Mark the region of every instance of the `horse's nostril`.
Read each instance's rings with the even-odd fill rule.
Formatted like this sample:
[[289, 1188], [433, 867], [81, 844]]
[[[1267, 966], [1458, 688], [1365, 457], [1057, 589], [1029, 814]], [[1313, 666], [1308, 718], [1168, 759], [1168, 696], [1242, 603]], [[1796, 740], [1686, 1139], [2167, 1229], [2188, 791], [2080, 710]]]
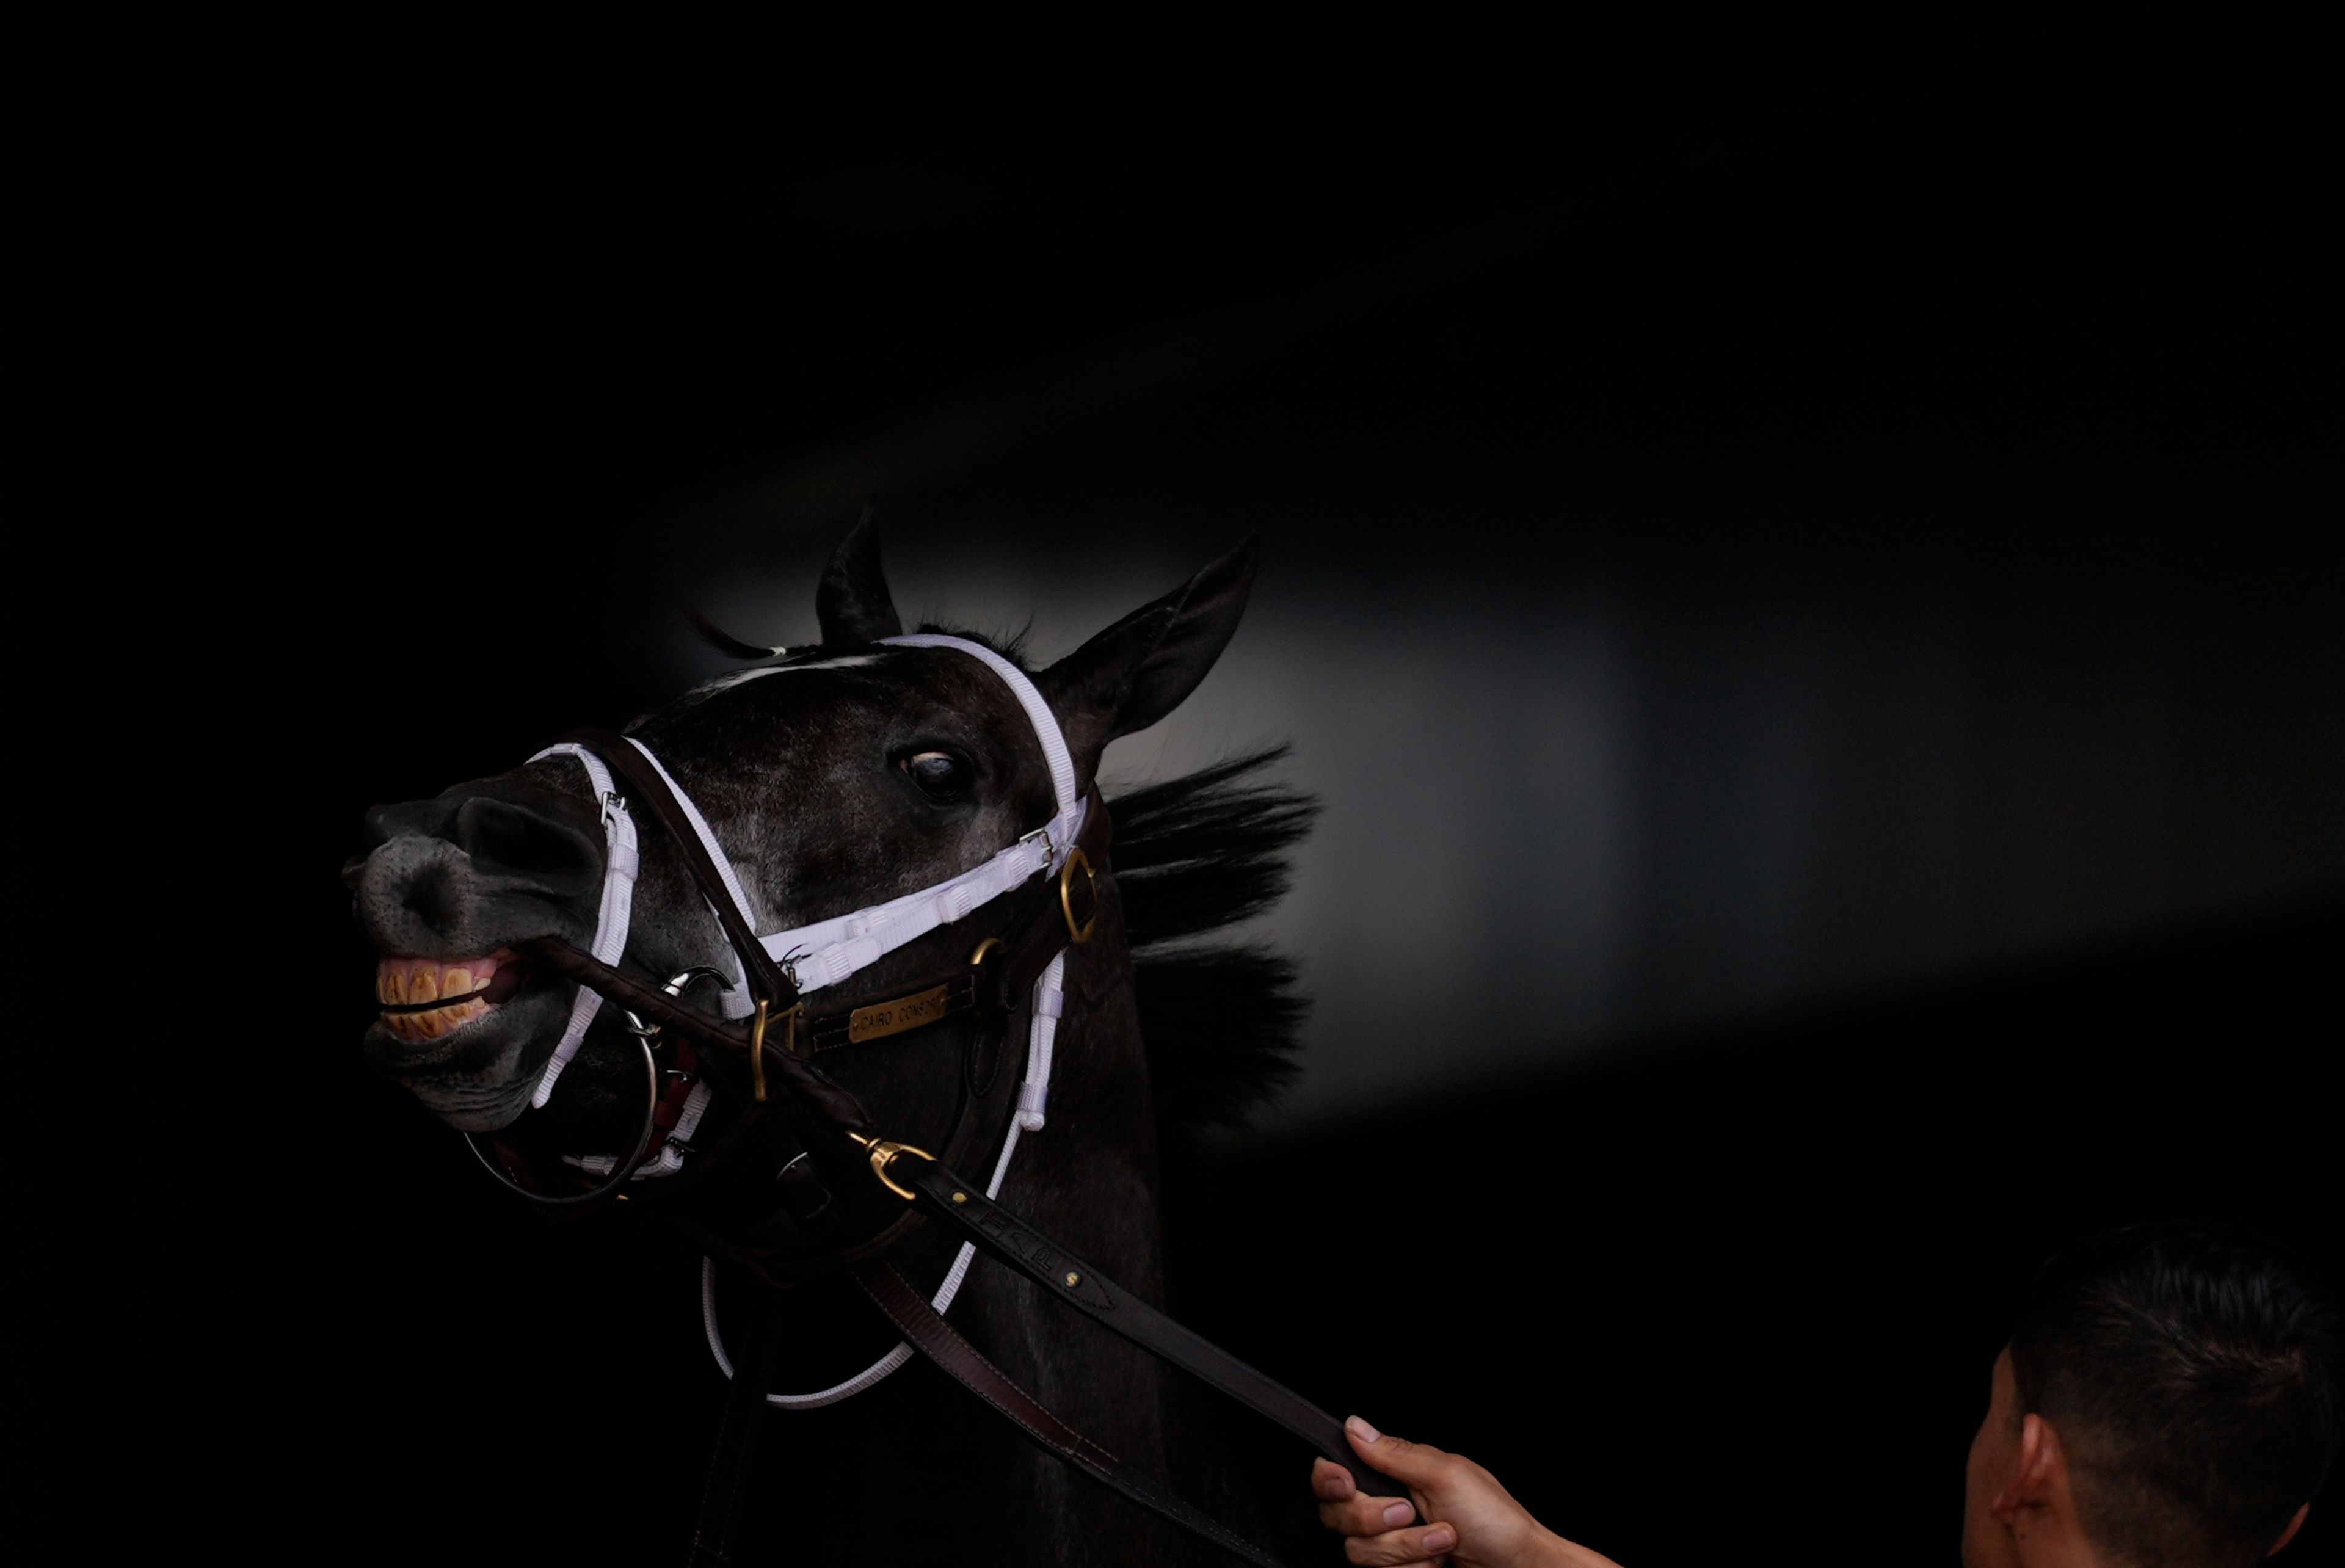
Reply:
[[552, 878], [569, 879], [596, 873], [595, 847], [572, 829], [523, 806], [482, 795], [464, 802], [456, 814], [453, 838], [472, 856], [517, 871]]
[[401, 905], [425, 926], [436, 931], [444, 931], [457, 924], [462, 914], [460, 895], [445, 864], [431, 864], [419, 869], [400, 890]]

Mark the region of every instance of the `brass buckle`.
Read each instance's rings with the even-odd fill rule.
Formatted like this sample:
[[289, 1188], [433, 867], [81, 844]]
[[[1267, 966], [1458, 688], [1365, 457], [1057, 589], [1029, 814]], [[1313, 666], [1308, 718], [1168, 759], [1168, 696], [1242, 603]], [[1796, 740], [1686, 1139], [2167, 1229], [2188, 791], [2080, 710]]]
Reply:
[[[754, 1100], [764, 1103], [768, 1098], [763, 1058], [766, 1037], [769, 1023], [769, 1003], [766, 998], [759, 998], [752, 1028], [750, 1057]], [[787, 1029], [783, 1048], [787, 1053], [796, 1054], [796, 1035], [804, 1004], [796, 1004], [779, 1016]]]
[[[1088, 942], [1096, 926], [1099, 909], [1096, 875], [1084, 853], [1079, 848], [1071, 848], [1061, 870], [1059, 881], [1062, 912], [1072, 941], [1079, 945]], [[1071, 890], [1072, 875], [1079, 864], [1087, 880], [1092, 905], [1091, 918], [1079, 926], [1072, 912]]]
[[848, 1133], [850, 1138], [868, 1150], [871, 1168], [881, 1183], [909, 1202], [916, 1200], [916, 1194], [894, 1180], [887, 1172], [894, 1158], [900, 1155], [910, 1154], [933, 1163], [936, 1158], [925, 1150], [910, 1145], [890, 1140], [873, 1139], [859, 1134]]
[[[969, 962], [972, 972], [972, 993], [981, 1009], [1004, 1010], [1009, 1005], [1006, 994], [1006, 965], [1009, 955], [1007, 944], [1000, 937], [989, 936], [982, 939], [971, 953]], [[996, 966], [993, 975], [989, 976], [989, 966]]]

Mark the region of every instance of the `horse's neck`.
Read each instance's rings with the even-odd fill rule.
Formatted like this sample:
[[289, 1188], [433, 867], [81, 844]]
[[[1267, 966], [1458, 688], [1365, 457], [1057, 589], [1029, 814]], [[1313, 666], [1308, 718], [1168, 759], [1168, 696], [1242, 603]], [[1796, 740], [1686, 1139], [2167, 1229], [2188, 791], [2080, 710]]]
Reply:
[[[1055, 1050], [1045, 1128], [1023, 1136], [1001, 1198], [1007, 1207], [1126, 1288], [1161, 1305], [1163, 1290], [1155, 1119], [1120, 904], [1102, 878], [1102, 907], [1091, 940], [1069, 951], [1065, 1007]], [[964, 1331], [1013, 1376], [1076, 1428], [1116, 1454], [1161, 1476], [1168, 1472], [1168, 1448], [1179, 1446], [1165, 1403], [1170, 1374], [1143, 1352], [1031, 1289], [998, 1263], [985, 1259], [973, 1270], [956, 1317]], [[1071, 1476], [1061, 1464], [1033, 1455], [1030, 1507], [1044, 1523], [1061, 1520], [1070, 1541], [1083, 1541], [1083, 1521], [1112, 1533], [1090, 1543], [1126, 1550], [1137, 1538], [1129, 1503]], [[1002, 1425], [993, 1440], [1007, 1446], [1019, 1441]]]
[[[973, 1396], [939, 1377], [900, 1376], [844, 1407], [818, 1466], [839, 1507], [793, 1518], [793, 1544], [882, 1561], [929, 1556], [970, 1562], [1156, 1564], [1191, 1560], [1187, 1547], [1118, 1497], [1030, 1446]], [[1091, 940], [1071, 951], [1045, 1128], [1022, 1136], [1001, 1194], [1003, 1204], [1137, 1294], [1162, 1301], [1154, 1119], [1120, 909], [1104, 878], [1102, 909]], [[1142, 1352], [1039, 1292], [999, 1261], [980, 1255], [948, 1317], [994, 1364], [1074, 1427], [1120, 1458], [1160, 1477], [1183, 1470], [1172, 1458], [1187, 1450], [1167, 1405], [1172, 1375]], [[803, 1474], [776, 1493], [806, 1502]], [[1021, 1047], [1004, 1065], [1023, 1068]]]

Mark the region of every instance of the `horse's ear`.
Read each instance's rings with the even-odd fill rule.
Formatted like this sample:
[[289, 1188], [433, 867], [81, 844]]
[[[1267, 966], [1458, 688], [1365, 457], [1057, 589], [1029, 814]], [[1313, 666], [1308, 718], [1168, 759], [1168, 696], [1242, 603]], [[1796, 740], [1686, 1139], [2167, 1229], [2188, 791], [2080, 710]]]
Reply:
[[819, 581], [817, 598], [817, 618], [824, 645], [862, 645], [901, 634], [902, 628], [881, 568], [879, 538], [875, 511], [868, 509], [833, 554]]
[[1089, 782], [1109, 741], [1148, 728], [1167, 714], [1197, 687], [1227, 645], [1243, 614], [1256, 569], [1258, 544], [1251, 536], [1230, 553], [1211, 563], [1179, 589], [1132, 613], [1035, 677], [1061, 720], [1081, 779]]

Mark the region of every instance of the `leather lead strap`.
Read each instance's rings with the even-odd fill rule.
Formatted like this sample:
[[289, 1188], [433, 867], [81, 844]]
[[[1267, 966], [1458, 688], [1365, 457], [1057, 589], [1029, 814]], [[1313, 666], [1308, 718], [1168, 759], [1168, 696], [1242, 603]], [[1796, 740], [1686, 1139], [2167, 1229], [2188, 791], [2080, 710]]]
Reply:
[[751, 1333], [736, 1339], [734, 1373], [704, 1490], [686, 1568], [706, 1568], [730, 1563], [730, 1541], [738, 1518], [740, 1501], [783, 1332], [779, 1304], [768, 1291], [753, 1292], [757, 1316]]
[[1360, 1491], [1370, 1495], [1406, 1495], [1403, 1485], [1365, 1466], [1351, 1451], [1340, 1421], [1138, 1298], [986, 1197], [983, 1188], [969, 1182], [940, 1161], [904, 1157], [891, 1163], [890, 1175], [910, 1187], [921, 1209], [1039, 1285], [1046, 1291], [1152, 1355], [1189, 1373], [1293, 1433], [1352, 1474]]
[[857, 1266], [853, 1271], [858, 1283], [919, 1352], [995, 1410], [1039, 1446], [1072, 1464], [1078, 1471], [1235, 1557], [1261, 1568], [1284, 1568], [1280, 1560], [1235, 1533], [1078, 1432], [1012, 1381], [954, 1330], [891, 1265], [874, 1259]]

